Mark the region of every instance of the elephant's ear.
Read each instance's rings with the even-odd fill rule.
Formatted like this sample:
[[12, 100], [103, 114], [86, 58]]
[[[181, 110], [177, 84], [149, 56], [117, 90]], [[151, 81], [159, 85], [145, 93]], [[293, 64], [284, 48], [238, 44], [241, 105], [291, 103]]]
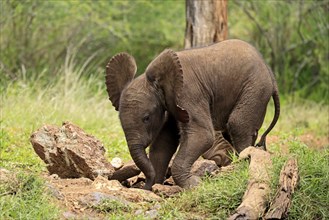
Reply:
[[116, 110], [119, 110], [119, 105], [121, 93], [125, 86], [132, 81], [136, 72], [137, 68], [135, 60], [132, 56], [127, 53], [119, 53], [111, 58], [106, 67], [106, 85], [109, 98]]
[[175, 114], [178, 120], [186, 124], [189, 120], [189, 116], [187, 111], [183, 108], [181, 104], [181, 100], [184, 82], [183, 77], [183, 72], [181, 64], [178, 55], [174, 51], [170, 49], [166, 49], [157, 57], [153, 60], [147, 68], [145, 73], [148, 81], [157, 87], [164, 91], [165, 99], [168, 100], [172, 100], [175, 106], [174, 107]]

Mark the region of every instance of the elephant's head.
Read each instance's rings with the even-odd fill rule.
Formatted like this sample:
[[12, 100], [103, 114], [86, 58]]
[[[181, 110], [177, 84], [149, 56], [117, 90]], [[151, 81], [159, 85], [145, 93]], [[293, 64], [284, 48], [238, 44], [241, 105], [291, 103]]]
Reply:
[[151, 163], [145, 152], [145, 148], [150, 145], [159, 133], [166, 119], [168, 112], [173, 115], [179, 120], [183, 122], [188, 122], [188, 112], [181, 108], [178, 102], [183, 86], [183, 78], [182, 69], [177, 56], [172, 50], [166, 50], [161, 54], [149, 65], [144, 74], [134, 79], [137, 68], [134, 58], [130, 55], [126, 53], [121, 53], [114, 56], [109, 62], [106, 68], [106, 85], [109, 98], [117, 111], [119, 111], [119, 116], [125, 135], [131, 156], [136, 164], [145, 175], [147, 180], [144, 188], [149, 189], [154, 184], [155, 172]]

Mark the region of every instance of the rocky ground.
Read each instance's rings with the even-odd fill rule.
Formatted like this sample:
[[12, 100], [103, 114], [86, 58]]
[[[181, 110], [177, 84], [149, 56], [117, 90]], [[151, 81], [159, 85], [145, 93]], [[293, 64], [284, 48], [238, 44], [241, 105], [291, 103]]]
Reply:
[[[151, 202], [157, 204], [165, 199], [176, 195], [184, 190], [175, 184], [169, 172], [164, 185], [157, 184], [153, 186], [152, 191], [146, 191], [141, 189], [144, 185], [145, 181], [145, 177], [132, 161], [123, 164], [120, 158], [114, 158], [110, 163], [105, 157], [105, 149], [101, 142], [91, 135], [87, 134], [80, 128], [69, 122], [65, 122], [61, 127], [50, 125], [44, 126], [32, 134], [30, 141], [35, 151], [41, 159], [45, 162], [48, 172], [44, 176], [47, 188], [51, 194], [57, 199], [58, 203], [66, 211], [62, 214], [64, 219], [79, 219], [83, 218], [92, 219], [103, 219], [102, 209], [117, 209], [130, 211], [132, 207], [137, 210], [135, 214], [145, 216], [149, 218], [156, 218], [160, 205], [155, 205], [147, 210], [137, 207], [143, 207], [143, 204]], [[193, 165], [192, 173], [201, 177], [205, 175], [214, 175], [219, 172], [228, 170], [232, 168], [231, 166], [219, 168], [214, 161], [201, 159]], [[310, 146], [324, 146], [329, 140], [316, 138], [310, 134], [299, 137], [300, 141], [304, 142]], [[9, 181], [15, 185], [15, 175], [4, 169], [0, 169], [1, 181]], [[279, 143], [285, 152], [285, 145], [283, 141], [272, 135], [268, 139], [268, 143]]]
[[[50, 125], [45, 125], [31, 135], [30, 141], [36, 153], [44, 161], [49, 172], [45, 177], [49, 191], [59, 202], [67, 211], [63, 213], [65, 219], [80, 218], [84, 216], [96, 218], [101, 218], [102, 214], [99, 212], [105, 201], [107, 203], [106, 208], [114, 207], [127, 208], [148, 202], [156, 202], [175, 195], [184, 190], [175, 184], [169, 172], [166, 180], [163, 185], [157, 184], [153, 186], [152, 191], [141, 190], [145, 183], [145, 177], [134, 163], [133, 160], [124, 164], [120, 158], [114, 158], [109, 163], [104, 156], [105, 152], [104, 147], [101, 142], [91, 135], [87, 134], [80, 128], [69, 122], [64, 122], [62, 127]], [[210, 160], [200, 159], [194, 165], [191, 172], [198, 176], [210, 175], [219, 171], [220, 169], [215, 162]], [[154, 218], [159, 207], [155, 207], [150, 210], [145, 211], [137, 208], [138, 214]]]

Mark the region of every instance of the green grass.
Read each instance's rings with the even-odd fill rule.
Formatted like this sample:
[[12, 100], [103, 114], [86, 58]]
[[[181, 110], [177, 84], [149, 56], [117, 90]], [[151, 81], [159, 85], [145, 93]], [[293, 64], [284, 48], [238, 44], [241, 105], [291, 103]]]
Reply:
[[[106, 147], [108, 160], [117, 156], [126, 161], [130, 159], [123, 132], [118, 119], [118, 114], [111, 105], [107, 97], [104, 84], [98, 79], [103, 73], [87, 79], [83, 78], [81, 69], [77, 69], [71, 61], [71, 68], [66, 67], [61, 69], [57, 79], [51, 83], [45, 84], [43, 80], [37, 79], [33, 81], [21, 81], [9, 85], [6, 89], [2, 89], [0, 147], [0, 166], [20, 175], [16, 184], [1, 184], [1, 188], [0, 197], [0, 219], [56, 219], [61, 211], [54, 204], [45, 189], [40, 174], [46, 171], [45, 165], [34, 152], [29, 140], [31, 133], [45, 124], [54, 124], [59, 125], [64, 121], [70, 121], [101, 140]], [[277, 136], [279, 140], [269, 145], [269, 151], [273, 153], [273, 160], [274, 164], [272, 186], [277, 186], [279, 172], [286, 159], [292, 156], [297, 158], [300, 171], [300, 180], [299, 185], [294, 195], [289, 219], [324, 219], [329, 218], [329, 198], [327, 190], [329, 186], [329, 148], [326, 142], [322, 150], [314, 150], [298, 140], [299, 135], [310, 134], [319, 138], [328, 137], [328, 106], [299, 100], [293, 103], [289, 98], [282, 98], [283, 102], [280, 120], [269, 136]], [[236, 169], [230, 173], [213, 178], [206, 178], [198, 188], [182, 193], [178, 196], [160, 203], [161, 207], [158, 211], [158, 215], [163, 219], [223, 219], [230, 215], [239, 204], [247, 185], [248, 173], [248, 162], [239, 162]], [[109, 204], [105, 202], [95, 208], [104, 213], [110, 219], [147, 219], [147, 216], [134, 214], [140, 206], [128, 208], [115, 204]], [[261, 133], [266, 129], [273, 117], [273, 107], [271, 103]], [[141, 208], [144, 212], [152, 208], [153, 204], [143, 204]], [[285, 155], [282, 150], [283, 145], [289, 150]], [[15, 194], [6, 194], [11, 190]]]
[[205, 218], [210, 219], [224, 219], [239, 206], [242, 197], [246, 189], [248, 178], [248, 163], [244, 161], [236, 164], [236, 167], [233, 171], [222, 174], [213, 178], [208, 177], [204, 179], [201, 185], [195, 189], [190, 190], [182, 193], [180, 197], [168, 199], [163, 206], [160, 213], [166, 219], [201, 219]]
[[20, 172], [17, 176], [15, 180], [11, 179], [6, 182], [0, 181], [0, 219], [25, 219], [27, 220], [32, 219], [58, 219], [60, 214], [60, 209], [55, 205], [54, 200], [48, 193], [45, 187], [44, 181], [38, 176]]
[[289, 219], [329, 219], [329, 194], [328, 190], [329, 186], [329, 150], [328, 148], [320, 152], [315, 150], [310, 149], [305, 145], [301, 143], [296, 142], [292, 142], [290, 150], [291, 154], [295, 156], [298, 160], [300, 179], [298, 188], [295, 193], [292, 202], [292, 206], [290, 210], [290, 215]]

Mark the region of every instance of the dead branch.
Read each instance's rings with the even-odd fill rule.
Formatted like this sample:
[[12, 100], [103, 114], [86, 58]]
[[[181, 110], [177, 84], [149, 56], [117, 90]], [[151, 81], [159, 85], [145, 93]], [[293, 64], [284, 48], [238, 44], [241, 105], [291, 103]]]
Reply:
[[298, 174], [298, 169], [297, 162], [295, 159], [291, 159], [289, 160], [288, 160], [285, 166], [281, 170], [279, 182], [280, 186], [276, 194], [275, 198], [271, 204], [269, 210], [265, 216], [265, 219], [282, 219], [286, 217], [287, 217], [288, 210], [290, 206], [292, 197], [292, 194], [297, 185], [299, 177]]
[[249, 173], [249, 183], [246, 191], [243, 197], [242, 202], [233, 215], [232, 215], [227, 219], [232, 220], [236, 220], [257, 219], [262, 216], [265, 211], [268, 198], [270, 191], [270, 180], [269, 176], [268, 171], [272, 166], [272, 164], [269, 153], [263, 150], [253, 147], [248, 147], [240, 153], [240, 159], [250, 158]]

